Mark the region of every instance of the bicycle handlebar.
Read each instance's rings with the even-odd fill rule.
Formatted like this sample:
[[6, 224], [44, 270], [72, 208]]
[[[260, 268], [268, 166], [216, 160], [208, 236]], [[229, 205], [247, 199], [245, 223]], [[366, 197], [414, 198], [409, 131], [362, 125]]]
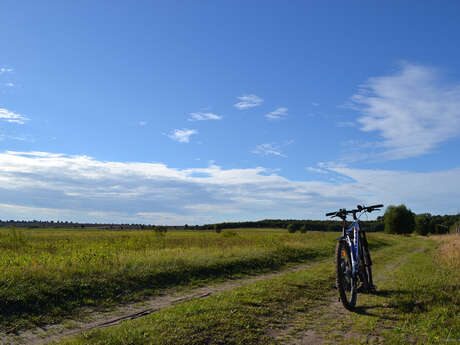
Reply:
[[347, 214], [350, 214], [358, 212], [366, 211], [371, 212], [378, 209], [383, 207], [385, 205], [381, 204], [376, 204], [378, 205], [367, 206], [357, 205], [357, 209], [351, 210], [341, 209], [337, 211], [333, 212], [326, 213], [326, 216], [330, 216], [335, 217], [333, 216], [342, 217], [346, 217]]

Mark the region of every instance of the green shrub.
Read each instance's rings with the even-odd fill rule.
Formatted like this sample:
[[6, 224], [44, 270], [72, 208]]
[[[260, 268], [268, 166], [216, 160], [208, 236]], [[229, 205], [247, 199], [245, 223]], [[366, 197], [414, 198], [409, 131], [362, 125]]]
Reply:
[[434, 225], [433, 223], [431, 214], [427, 213], [423, 213], [425, 214], [419, 214], [415, 216], [415, 232], [420, 235], [426, 235], [429, 233], [433, 233], [434, 231]]
[[450, 233], [453, 233], [460, 234], [460, 221], [457, 222], [450, 227]]
[[402, 205], [396, 206], [390, 205], [386, 210], [384, 217], [384, 221], [385, 225], [384, 230], [386, 233], [393, 234], [408, 234], [414, 232], [415, 224], [414, 215], [411, 210], [407, 209], [403, 203]]
[[294, 223], [290, 223], [287, 228], [288, 232], [291, 233], [295, 233], [297, 230], [297, 225]]

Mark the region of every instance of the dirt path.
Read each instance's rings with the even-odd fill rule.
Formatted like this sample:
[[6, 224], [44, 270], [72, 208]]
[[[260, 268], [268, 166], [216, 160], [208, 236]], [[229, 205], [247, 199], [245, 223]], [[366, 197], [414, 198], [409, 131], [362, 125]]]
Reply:
[[[278, 341], [284, 344], [299, 345], [312, 345], [354, 343], [379, 344], [384, 344], [384, 338], [375, 332], [365, 335], [352, 331], [353, 319], [352, 321], [353, 314], [346, 310], [343, 306], [338, 297], [338, 292], [334, 290], [323, 303], [319, 306], [310, 310], [306, 313], [300, 313], [286, 328], [279, 330], [271, 330], [270, 333]], [[404, 265], [412, 254], [426, 251], [426, 249], [417, 249], [397, 259], [399, 260], [387, 264], [380, 269], [376, 271], [376, 284], [381, 283], [389, 278], [392, 271], [398, 266]], [[361, 295], [358, 295], [358, 304]]]
[[332, 260], [333, 259], [329, 258], [324, 260], [294, 266], [278, 271], [241, 279], [233, 280], [218, 284], [198, 288], [179, 293], [169, 293], [157, 296], [140, 303], [128, 304], [120, 306], [108, 312], [90, 312], [86, 315], [85, 320], [66, 320], [58, 324], [50, 325], [45, 326], [21, 332], [16, 335], [0, 333], [0, 345], [17, 345], [21, 344], [40, 345], [65, 337], [79, 334], [94, 329], [107, 327], [119, 324], [124, 321], [138, 318], [175, 304], [195, 299], [204, 298], [222, 292], [234, 289], [241, 286], [254, 282], [273, 278], [286, 273], [304, 270], [315, 265]]

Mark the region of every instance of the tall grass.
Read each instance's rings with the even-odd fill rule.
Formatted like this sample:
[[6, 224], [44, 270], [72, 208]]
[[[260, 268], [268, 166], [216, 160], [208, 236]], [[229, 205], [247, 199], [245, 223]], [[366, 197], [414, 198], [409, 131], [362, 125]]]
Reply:
[[448, 235], [442, 235], [432, 236], [441, 244], [439, 248], [440, 258], [441, 264], [445, 264], [451, 266], [449, 267], [455, 268], [460, 270], [460, 235], [456, 234], [452, 234]]
[[129, 232], [109, 231], [17, 230], [0, 230], [0, 326], [11, 329], [57, 320], [71, 313], [79, 306], [108, 305], [156, 293], [160, 289], [189, 284], [198, 280], [220, 279], [241, 274], [278, 268], [289, 262], [298, 262], [332, 255], [336, 234], [312, 232], [307, 234], [288, 234], [280, 230], [222, 232], [224, 233], [180, 231], [160, 235], [151, 231], [135, 231]]

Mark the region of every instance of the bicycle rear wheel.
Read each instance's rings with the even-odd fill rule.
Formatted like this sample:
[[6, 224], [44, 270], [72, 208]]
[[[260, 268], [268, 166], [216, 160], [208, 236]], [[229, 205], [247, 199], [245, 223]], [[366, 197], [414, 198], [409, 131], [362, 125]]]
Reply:
[[339, 293], [341, 302], [346, 309], [352, 309], [356, 305], [357, 295], [357, 276], [353, 278], [352, 271], [352, 265], [350, 249], [348, 244], [344, 241], [338, 241], [336, 248], [336, 283]]

